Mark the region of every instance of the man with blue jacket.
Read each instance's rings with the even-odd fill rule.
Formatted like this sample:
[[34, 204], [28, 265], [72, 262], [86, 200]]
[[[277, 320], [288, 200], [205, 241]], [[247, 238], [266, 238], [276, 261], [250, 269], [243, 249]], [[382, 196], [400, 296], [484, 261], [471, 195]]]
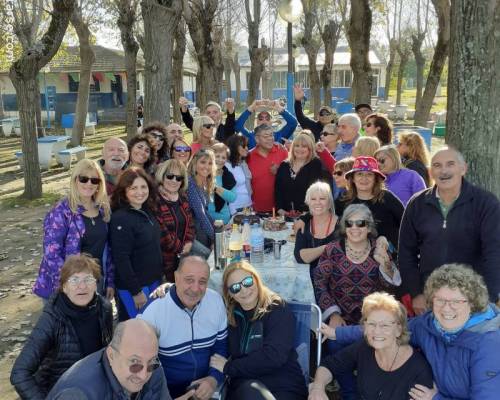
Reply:
[[159, 358], [168, 383], [169, 392], [174, 398], [185, 394], [192, 387], [196, 388], [195, 398], [199, 400], [208, 400], [223, 381], [223, 374], [209, 366], [210, 357], [214, 354], [222, 354], [227, 357], [227, 316], [222, 297], [215, 291], [207, 288], [209, 277], [209, 265], [203, 258], [196, 256], [188, 256], [181, 260], [175, 273], [175, 283], [164, 297], [151, 303], [139, 317], [147, 321], [155, 327], [159, 335]]

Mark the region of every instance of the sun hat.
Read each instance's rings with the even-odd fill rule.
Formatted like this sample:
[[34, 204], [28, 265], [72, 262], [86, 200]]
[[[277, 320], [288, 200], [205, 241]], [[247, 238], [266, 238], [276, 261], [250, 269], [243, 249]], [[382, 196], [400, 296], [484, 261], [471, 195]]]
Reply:
[[348, 178], [352, 174], [359, 171], [362, 172], [371, 172], [376, 174], [384, 180], [387, 178], [379, 169], [378, 163], [376, 159], [372, 157], [364, 156], [359, 156], [361, 157], [356, 157], [353, 165], [352, 169], [345, 174], [345, 178]]

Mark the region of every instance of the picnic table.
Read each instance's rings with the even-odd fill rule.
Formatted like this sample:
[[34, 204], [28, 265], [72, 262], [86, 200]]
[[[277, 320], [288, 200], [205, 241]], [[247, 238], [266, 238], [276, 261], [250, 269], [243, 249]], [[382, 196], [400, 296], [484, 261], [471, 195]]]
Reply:
[[1, 120], [0, 121], [0, 126], [2, 126], [3, 132], [6, 137], [11, 135], [13, 127], [19, 127], [20, 122], [19, 118], [5, 118]]
[[49, 169], [52, 158], [52, 155], [55, 155], [57, 163], [60, 164], [62, 163], [59, 151], [65, 149], [71, 138], [72, 137], [63, 135], [61, 136], [49, 136], [38, 138], [38, 145], [39, 161], [40, 167], [43, 171]]

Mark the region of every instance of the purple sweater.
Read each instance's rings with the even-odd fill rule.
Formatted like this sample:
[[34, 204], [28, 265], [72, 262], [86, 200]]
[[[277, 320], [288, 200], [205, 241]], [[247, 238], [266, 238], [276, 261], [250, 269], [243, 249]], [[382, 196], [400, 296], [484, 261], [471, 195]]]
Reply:
[[409, 169], [403, 168], [386, 176], [385, 184], [388, 190], [392, 192], [402, 202], [405, 207], [412, 196], [416, 193], [426, 189], [425, 183], [422, 177], [416, 172]]
[[[86, 210], [81, 206], [79, 206], [77, 212], [73, 213], [70, 208], [68, 199], [64, 198], [52, 208], [46, 216], [43, 223], [44, 233], [43, 245], [44, 253], [40, 266], [39, 273], [33, 288], [33, 292], [40, 297], [47, 299], [59, 287], [60, 272], [66, 258], [71, 255], [80, 253], [81, 245], [81, 239], [85, 233], [85, 225], [82, 214]], [[104, 287], [114, 287], [114, 270], [110, 254], [110, 250], [108, 244], [106, 244], [102, 259], [103, 265], [103, 271]], [[102, 208], [99, 212], [102, 214]]]

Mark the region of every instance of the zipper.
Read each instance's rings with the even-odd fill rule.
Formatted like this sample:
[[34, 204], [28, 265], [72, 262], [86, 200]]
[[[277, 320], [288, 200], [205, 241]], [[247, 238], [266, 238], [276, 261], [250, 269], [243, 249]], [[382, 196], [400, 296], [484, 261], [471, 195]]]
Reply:
[[447, 225], [447, 221], [446, 217], [443, 221], [443, 223], [442, 228], [445, 229], [446, 229]]

